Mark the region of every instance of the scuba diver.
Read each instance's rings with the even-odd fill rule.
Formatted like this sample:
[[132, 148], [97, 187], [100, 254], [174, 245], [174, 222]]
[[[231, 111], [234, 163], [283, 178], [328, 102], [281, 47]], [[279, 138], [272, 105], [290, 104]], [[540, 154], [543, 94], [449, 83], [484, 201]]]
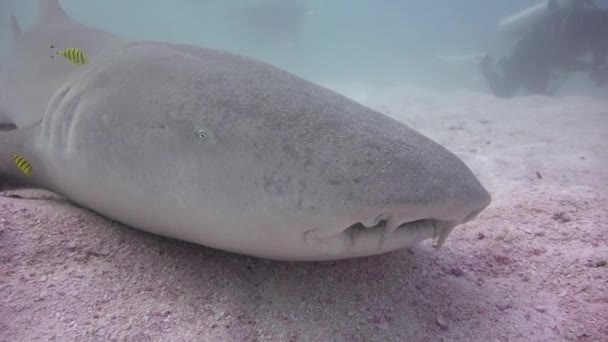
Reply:
[[[555, 0], [546, 1], [548, 15], [531, 26], [524, 36], [517, 41], [510, 56], [501, 58], [496, 66], [492, 56], [486, 55], [479, 59], [479, 67], [491, 90], [497, 97], [513, 97], [522, 88], [531, 94], [550, 95], [557, 89], [551, 84], [555, 77], [577, 71], [587, 72], [588, 76], [598, 85], [608, 85], [608, 11], [599, 8], [589, 0], [575, 1], [569, 6], [558, 7]], [[587, 55], [591, 55], [591, 61], [580, 60]]]

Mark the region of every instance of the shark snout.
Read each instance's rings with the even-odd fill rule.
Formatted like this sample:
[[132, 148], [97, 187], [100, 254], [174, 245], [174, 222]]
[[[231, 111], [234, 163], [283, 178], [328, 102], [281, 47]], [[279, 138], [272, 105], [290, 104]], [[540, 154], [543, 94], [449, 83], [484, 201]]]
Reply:
[[490, 195], [484, 189], [477, 201], [462, 203], [443, 203], [435, 205], [405, 205], [401, 207], [366, 208], [360, 209], [346, 217], [325, 227], [312, 229], [305, 234], [305, 238], [309, 246], [319, 253], [315, 259], [327, 259], [344, 258], [379, 254], [414, 245], [428, 239], [434, 239], [436, 249], [441, 248], [454, 228], [473, 219], [491, 203]]
[[[456, 226], [471, 221], [491, 203], [491, 197], [489, 193], [466, 166], [458, 160], [451, 168], [426, 176], [420, 172], [415, 180], [410, 177], [405, 185], [385, 191], [375, 192], [368, 190], [366, 195], [361, 194], [368, 204], [351, 207], [347, 214], [331, 221], [326, 226], [312, 229], [305, 234], [308, 245], [319, 252], [320, 259], [341, 258], [378, 254], [414, 245], [424, 240], [433, 239], [438, 250], [443, 244]], [[382, 179], [377, 179], [376, 187], [386, 186]]]

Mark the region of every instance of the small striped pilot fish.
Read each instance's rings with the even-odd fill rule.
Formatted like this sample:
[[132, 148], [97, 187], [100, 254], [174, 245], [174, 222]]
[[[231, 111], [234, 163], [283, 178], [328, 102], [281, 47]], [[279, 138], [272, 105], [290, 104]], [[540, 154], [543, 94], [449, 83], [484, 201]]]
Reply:
[[30, 175], [32, 171], [32, 167], [30, 163], [22, 156], [17, 154], [13, 154], [13, 159], [17, 168], [23, 172], [25, 174], [29, 176]]
[[80, 49], [76, 48], [66, 48], [68, 49], [61, 50], [56, 53], [59, 55], [61, 55], [73, 63], [79, 65], [85, 64], [88, 62], [88, 58], [84, 52]]

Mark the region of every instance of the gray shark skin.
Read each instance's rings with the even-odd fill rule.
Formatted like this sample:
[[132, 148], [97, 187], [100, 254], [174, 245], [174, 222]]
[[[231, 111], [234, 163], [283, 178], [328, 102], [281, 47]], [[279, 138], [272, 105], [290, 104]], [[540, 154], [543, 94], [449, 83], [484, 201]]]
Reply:
[[[308, 261], [350, 258], [383, 253], [410, 246], [427, 239], [437, 238], [440, 247], [455, 226], [469, 221], [491, 203], [489, 194], [459, 157], [400, 122], [273, 66], [247, 58], [202, 47], [143, 41], [125, 43], [102, 52], [56, 87], [39, 121], [0, 134], [0, 171], [24, 182], [59, 193], [78, 204], [134, 228], [219, 249], [268, 259]], [[24, 174], [24, 162], [14, 163], [16, 154], [28, 162], [30, 174]]]

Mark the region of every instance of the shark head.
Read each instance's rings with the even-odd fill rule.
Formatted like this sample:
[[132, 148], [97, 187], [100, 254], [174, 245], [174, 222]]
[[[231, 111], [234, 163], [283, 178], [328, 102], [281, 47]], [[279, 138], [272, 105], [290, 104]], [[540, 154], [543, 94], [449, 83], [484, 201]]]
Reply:
[[261, 62], [204, 48], [163, 43], [141, 42], [127, 44], [99, 57], [55, 93], [42, 122], [42, 133], [39, 144], [50, 188], [93, 210], [137, 228], [230, 251], [274, 259], [305, 260], [337, 259], [378, 254], [408, 246], [435, 237], [441, 245], [454, 227], [473, 218], [490, 203], [490, 196], [466, 165], [454, 154], [403, 124], [336, 93]]

